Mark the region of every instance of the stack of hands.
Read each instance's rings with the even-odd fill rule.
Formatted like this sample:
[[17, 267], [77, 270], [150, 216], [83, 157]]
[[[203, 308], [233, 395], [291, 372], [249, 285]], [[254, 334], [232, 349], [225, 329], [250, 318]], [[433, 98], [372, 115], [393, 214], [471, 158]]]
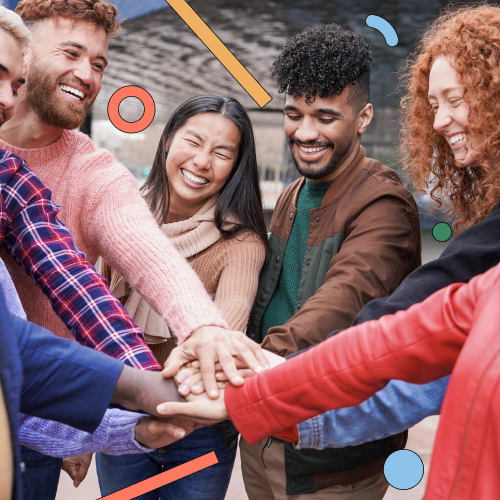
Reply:
[[241, 386], [246, 378], [283, 363], [286, 359], [265, 350], [240, 332], [228, 332], [232, 337], [210, 341], [203, 337], [188, 346], [188, 341], [173, 351], [166, 363], [162, 373], [165, 378], [173, 377], [177, 384], [179, 394], [185, 397], [187, 402], [164, 402], [157, 406], [158, 414], [178, 419], [185, 425], [189, 422], [189, 430], [219, 422], [229, 418], [224, 398], [225, 387], [230, 383], [235, 386]]
[[[166, 446], [186, 436], [196, 429], [225, 420], [229, 418], [224, 399], [225, 387], [230, 383], [235, 386], [244, 385], [244, 379], [285, 362], [283, 358], [263, 349], [241, 332], [230, 331], [217, 327], [203, 327], [192, 334], [183, 344], [172, 351], [161, 374], [164, 379], [174, 379], [178, 388], [178, 393], [172, 394], [168, 401], [159, 402], [154, 409], [150, 406], [157, 397], [149, 396], [149, 401], [125, 401], [120, 403], [130, 409], [142, 409], [153, 415], [141, 419], [135, 427], [135, 440], [147, 448], [158, 448]], [[92, 454], [63, 459], [63, 468], [73, 480], [75, 487], [79, 485], [86, 475], [91, 462]], [[150, 392], [155, 392], [153, 387], [144, 387], [142, 400], [147, 399]], [[128, 369], [131, 374], [140, 375], [139, 370]]]

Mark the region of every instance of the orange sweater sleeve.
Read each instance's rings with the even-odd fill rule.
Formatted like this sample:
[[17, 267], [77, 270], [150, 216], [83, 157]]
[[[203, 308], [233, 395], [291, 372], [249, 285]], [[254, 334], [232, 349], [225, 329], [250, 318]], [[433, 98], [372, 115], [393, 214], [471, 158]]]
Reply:
[[215, 303], [221, 311], [231, 330], [244, 332], [248, 322], [248, 318], [255, 298], [260, 272], [265, 260], [265, 248], [263, 243], [254, 233], [247, 233], [236, 237], [229, 241], [230, 245], [226, 245], [227, 251], [221, 256], [223, 269], [219, 281], [215, 297]]

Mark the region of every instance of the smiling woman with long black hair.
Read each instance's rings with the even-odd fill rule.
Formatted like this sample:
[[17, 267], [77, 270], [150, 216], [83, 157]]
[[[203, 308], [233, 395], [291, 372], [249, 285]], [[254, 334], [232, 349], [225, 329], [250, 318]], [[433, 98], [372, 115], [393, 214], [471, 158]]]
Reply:
[[[216, 94], [205, 94], [190, 98], [178, 107], [164, 129], [150, 174], [142, 190], [144, 196], [162, 229], [198, 274], [232, 329], [244, 332], [256, 291], [259, 274], [266, 258], [268, 244], [263, 214], [253, 130], [249, 116], [237, 100]], [[236, 440], [226, 448], [222, 423], [196, 431], [175, 444], [146, 455], [117, 457], [100, 454], [96, 460], [102, 495], [107, 495], [212, 451], [216, 452], [218, 464], [160, 489], [141, 496], [141, 500], [176, 499], [224, 500], [236, 452]], [[108, 278], [112, 291], [124, 304], [135, 321], [145, 333], [147, 342], [160, 363], [164, 363], [176, 344], [165, 322], [119, 274], [103, 262], [100, 273]]]

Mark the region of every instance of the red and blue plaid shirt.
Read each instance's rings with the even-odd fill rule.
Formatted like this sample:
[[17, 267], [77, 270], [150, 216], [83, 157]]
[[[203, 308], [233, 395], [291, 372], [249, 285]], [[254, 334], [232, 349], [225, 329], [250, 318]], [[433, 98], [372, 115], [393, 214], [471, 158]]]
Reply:
[[143, 334], [134, 323], [119, 301], [111, 294], [104, 278], [97, 274], [82, 252], [77, 250], [69, 230], [56, 217], [61, 208], [52, 201], [51, 192], [18, 156], [0, 149], [0, 242], [50, 300], [54, 310], [67, 326], [79, 343], [94, 348], [137, 368], [153, 370], [162, 369], [145, 342]]

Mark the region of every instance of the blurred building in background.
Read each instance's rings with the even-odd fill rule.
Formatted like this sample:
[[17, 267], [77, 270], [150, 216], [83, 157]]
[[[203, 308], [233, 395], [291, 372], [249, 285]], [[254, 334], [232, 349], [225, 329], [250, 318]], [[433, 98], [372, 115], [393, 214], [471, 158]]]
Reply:
[[[140, 185], [144, 182], [153, 161], [160, 135], [172, 111], [189, 96], [206, 92], [217, 92], [237, 98], [248, 110], [255, 126], [259, 161], [266, 209], [270, 211], [283, 188], [297, 177], [284, 137], [282, 108], [284, 100], [270, 76], [270, 67], [288, 37], [309, 26], [334, 22], [354, 30], [363, 35], [372, 46], [373, 66], [371, 81], [371, 101], [374, 106], [374, 118], [362, 141], [366, 154], [383, 162], [399, 171], [397, 155], [398, 117], [397, 74], [422, 32], [447, 4], [449, 0], [421, 0], [417, 2], [389, 0], [370, 3], [360, 0], [191, 0], [190, 4], [194, 9], [274, 99], [261, 110], [246, 92], [164, 0], [115, 0], [121, 18], [125, 19], [122, 33], [110, 41], [109, 64], [104, 76], [102, 89], [84, 126], [97, 145], [108, 149], [135, 174]], [[149, 128], [138, 134], [127, 134], [119, 131], [108, 121], [107, 106], [109, 99], [116, 90], [127, 85], [135, 85], [145, 88], [152, 96], [156, 105], [155, 119]], [[364, 19], [372, 14], [384, 17], [395, 29], [400, 40], [397, 46], [389, 47], [381, 33], [367, 26]], [[124, 100], [120, 106], [120, 114], [126, 121], [136, 121], [143, 115], [143, 104], [133, 97]], [[429, 226], [431, 222], [424, 213], [423, 223]], [[427, 205], [425, 199], [419, 202], [427, 213]], [[8, 4], [14, 8], [18, 1], [8, 0]], [[440, 213], [433, 218], [444, 218]]]

